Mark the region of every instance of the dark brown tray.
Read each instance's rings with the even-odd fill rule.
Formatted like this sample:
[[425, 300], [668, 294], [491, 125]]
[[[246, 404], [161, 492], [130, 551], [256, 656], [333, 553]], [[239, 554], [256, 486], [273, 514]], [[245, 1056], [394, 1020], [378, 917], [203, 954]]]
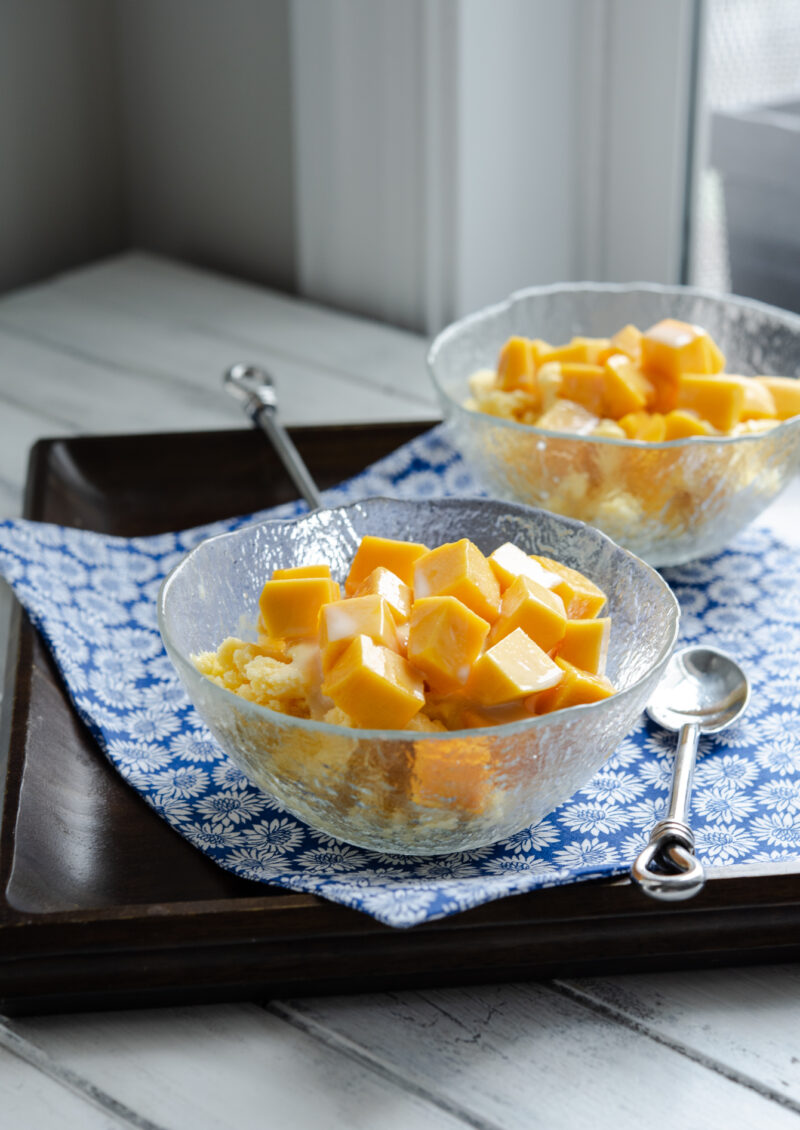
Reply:
[[[243, 881], [219, 869], [156, 816], [113, 770], [73, 712], [52, 661], [24, 615], [17, 611], [12, 630], [0, 751], [8, 751], [6, 792], [0, 846], [0, 1008], [11, 1013], [103, 1008], [427, 985], [789, 959], [800, 956], [800, 876], [789, 868], [718, 872], [694, 902], [668, 907], [650, 902], [626, 881], [576, 884], [501, 900], [448, 919], [404, 931], [383, 927], [364, 915], [316, 898]], [[260, 434], [237, 430], [211, 433], [41, 440], [31, 454], [25, 514], [32, 518], [124, 535], [157, 533], [277, 504], [296, 495]], [[294, 439], [322, 486], [347, 477], [423, 430], [420, 424], [296, 429]]]

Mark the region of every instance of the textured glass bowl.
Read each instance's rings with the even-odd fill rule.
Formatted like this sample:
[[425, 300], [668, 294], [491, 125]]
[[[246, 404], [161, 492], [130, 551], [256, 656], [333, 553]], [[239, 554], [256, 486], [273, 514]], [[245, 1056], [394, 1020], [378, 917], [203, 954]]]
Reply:
[[[679, 615], [675, 597], [656, 572], [601, 533], [578, 522], [522, 506], [482, 500], [405, 501], [374, 499], [316, 513], [291, 520], [272, 520], [207, 540], [189, 553], [164, 582], [159, 599], [159, 623], [164, 643], [196, 708], [225, 751], [253, 782], [277, 799], [291, 813], [319, 831], [363, 847], [384, 852], [425, 855], [468, 850], [506, 837], [541, 819], [587, 781], [631, 729], [659, 679], [675, 641]], [[341, 581], [363, 534], [418, 540], [432, 547], [468, 536], [487, 554], [507, 540], [527, 551], [545, 554], [585, 572], [607, 592], [612, 623], [608, 673], [620, 692], [604, 701], [498, 727], [434, 734], [405, 731], [356, 730], [287, 716], [248, 702], [199, 674], [189, 656], [215, 647], [231, 633], [255, 640], [253, 621], [262, 585], [274, 568], [328, 561]], [[446, 792], [421, 804], [409, 797], [415, 765], [427, 757], [446, 757], [457, 774], [459, 761], [470, 768], [478, 799], [467, 812]]]
[[702, 325], [725, 352], [729, 373], [798, 376], [800, 372], [800, 316], [747, 299], [717, 296], [688, 288], [639, 285], [568, 284], [522, 290], [505, 301], [454, 323], [436, 338], [429, 353], [429, 368], [455, 443], [473, 471], [494, 496], [548, 509], [593, 524], [653, 565], [677, 564], [717, 551], [776, 497], [800, 466], [800, 417], [785, 421], [766, 433], [733, 437], [703, 437], [656, 443], [556, 433], [463, 408], [469, 394], [468, 379], [475, 370], [495, 367], [499, 351], [510, 335], [525, 335], [563, 344], [574, 335], [606, 336], [630, 322], [644, 329], [667, 316]]

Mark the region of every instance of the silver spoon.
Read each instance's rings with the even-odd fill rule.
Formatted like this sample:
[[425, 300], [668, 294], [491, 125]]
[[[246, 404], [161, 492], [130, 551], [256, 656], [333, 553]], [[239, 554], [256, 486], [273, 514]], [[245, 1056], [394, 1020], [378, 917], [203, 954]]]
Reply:
[[675, 901], [691, 898], [701, 890], [705, 881], [703, 867], [694, 855], [694, 836], [688, 824], [693, 774], [699, 735], [720, 732], [741, 716], [749, 703], [750, 689], [748, 676], [728, 654], [710, 647], [695, 646], [681, 650], [672, 656], [663, 678], [646, 710], [651, 719], [666, 730], [679, 731], [667, 816], [654, 825], [648, 844], [631, 866], [631, 876], [647, 895], [660, 900]]

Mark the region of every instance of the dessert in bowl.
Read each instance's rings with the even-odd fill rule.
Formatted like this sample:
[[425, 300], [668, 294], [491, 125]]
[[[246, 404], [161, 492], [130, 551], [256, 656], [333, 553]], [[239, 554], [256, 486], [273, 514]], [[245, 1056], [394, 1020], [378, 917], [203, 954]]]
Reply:
[[[196, 708], [229, 756], [256, 784], [316, 830], [366, 848], [389, 853], [426, 855], [469, 850], [506, 837], [544, 817], [590, 778], [634, 724], [669, 658], [677, 631], [678, 608], [669, 588], [653, 570], [598, 531], [581, 523], [518, 505], [479, 500], [439, 500], [422, 502], [370, 499], [350, 506], [318, 511], [297, 519], [269, 521], [210, 539], [194, 549], [165, 580], [159, 600], [159, 621], [165, 645]], [[586, 574], [606, 593], [612, 627], [606, 670], [617, 692], [598, 701], [491, 726], [430, 732], [410, 729], [360, 728], [293, 716], [239, 696], [199, 671], [194, 657], [214, 650], [231, 631], [256, 641], [259, 632], [254, 613], [265, 583], [275, 571], [329, 562], [335, 581], [343, 584], [352, 558], [364, 535], [405, 539], [434, 547], [468, 538], [486, 555], [507, 541], [529, 554], [540, 554]]]
[[[702, 405], [721, 368], [740, 377], [718, 381], [730, 390], [737, 379], [757, 374], [795, 379], [800, 369], [800, 317], [747, 299], [717, 296], [679, 287], [574, 284], [529, 289], [451, 325], [436, 338], [429, 353], [429, 367], [455, 442], [476, 475], [495, 496], [541, 507], [591, 523], [654, 565], [676, 564], [717, 551], [776, 497], [800, 466], [800, 415], [785, 419], [745, 421], [728, 429], [707, 425], [691, 407], [672, 414], [673, 431], [653, 430], [647, 413], [626, 411], [626, 418], [578, 433], [573, 413], [535, 411], [517, 418], [487, 412], [488, 399], [475, 396], [474, 374], [494, 370], [508, 340], [521, 337], [567, 343], [577, 335], [594, 341], [630, 324], [648, 329], [667, 319], [703, 327], [725, 358], [712, 358], [695, 378], [692, 405]], [[596, 366], [578, 362], [569, 378], [584, 378]], [[715, 424], [730, 422], [714, 415]]]

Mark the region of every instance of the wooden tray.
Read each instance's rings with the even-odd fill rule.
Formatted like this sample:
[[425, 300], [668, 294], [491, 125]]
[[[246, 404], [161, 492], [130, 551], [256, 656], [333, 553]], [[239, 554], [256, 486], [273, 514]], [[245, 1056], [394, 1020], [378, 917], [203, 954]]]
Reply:
[[[17, 611], [12, 630], [0, 749], [9, 753], [0, 849], [0, 1009], [12, 1013], [89, 1009], [512, 979], [787, 959], [800, 957], [800, 867], [731, 869], [716, 871], [703, 894], [690, 903], [666, 907], [648, 900], [624, 880], [578, 884], [500, 900], [451, 918], [404, 931], [386, 928], [366, 916], [320, 899], [244, 881], [218, 868], [156, 816], [110, 766], [70, 707], [56, 669], [24, 614]], [[44, 440], [32, 449], [25, 509], [27, 517], [123, 535], [147, 534], [180, 528], [280, 503], [296, 494], [261, 434], [237, 430], [209, 433]], [[349, 476], [423, 430], [422, 424], [296, 429], [293, 438], [323, 487]]]

